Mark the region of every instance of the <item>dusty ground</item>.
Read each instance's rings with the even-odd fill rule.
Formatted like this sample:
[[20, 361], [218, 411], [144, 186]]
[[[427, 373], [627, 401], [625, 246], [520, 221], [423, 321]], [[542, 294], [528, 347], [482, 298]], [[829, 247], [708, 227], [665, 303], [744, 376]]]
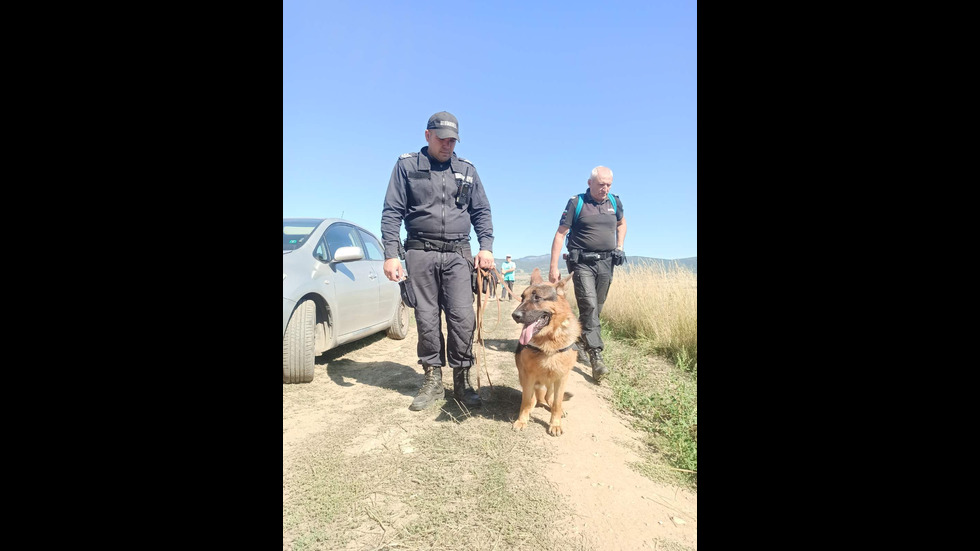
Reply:
[[[423, 377], [415, 352], [417, 339], [414, 322], [407, 340], [396, 341], [378, 336], [327, 352], [317, 360], [315, 380], [307, 385], [283, 385], [283, 449], [284, 507], [289, 496], [286, 483], [291, 470], [302, 464], [303, 441], [324, 439], [353, 458], [385, 448], [411, 454], [413, 437], [433, 426], [450, 420], [479, 427], [479, 423], [499, 423], [509, 427], [517, 416], [520, 394], [513, 354], [520, 327], [508, 317], [517, 303], [502, 302], [499, 322], [495, 304], [491, 304], [484, 323], [484, 348], [478, 349], [478, 359], [485, 368], [480, 392], [487, 404], [477, 417], [457, 419], [458, 410], [447, 406], [416, 412], [407, 410]], [[633, 470], [629, 464], [639, 461], [640, 437], [608, 404], [609, 387], [594, 385], [588, 365], [577, 364], [566, 389], [572, 396], [566, 403], [565, 433], [558, 438], [547, 435], [548, 410], [538, 407], [532, 413], [531, 422], [520, 436], [550, 450], [551, 464], [537, 466], [559, 492], [572, 512], [570, 524], [556, 528], [582, 537], [588, 548], [604, 550], [697, 549], [697, 494], [685, 489], [656, 483]], [[331, 427], [360, 425], [354, 437], [350, 431], [332, 431]], [[293, 549], [294, 533], [287, 537], [284, 519], [284, 549]], [[364, 419], [365, 408], [385, 413], [371, 419]], [[447, 370], [443, 380], [451, 390], [451, 371]]]

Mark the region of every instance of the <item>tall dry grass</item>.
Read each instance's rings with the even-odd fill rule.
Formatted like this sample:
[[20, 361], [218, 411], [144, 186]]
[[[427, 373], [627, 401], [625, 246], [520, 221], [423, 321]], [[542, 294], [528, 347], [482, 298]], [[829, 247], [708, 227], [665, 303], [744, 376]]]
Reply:
[[[696, 371], [697, 359], [697, 276], [690, 269], [675, 263], [664, 265], [623, 266], [615, 269], [613, 282], [601, 314], [603, 328], [609, 331], [618, 338], [627, 339], [647, 350], [668, 357], [685, 371]], [[569, 302], [575, 306], [574, 289], [569, 294]]]

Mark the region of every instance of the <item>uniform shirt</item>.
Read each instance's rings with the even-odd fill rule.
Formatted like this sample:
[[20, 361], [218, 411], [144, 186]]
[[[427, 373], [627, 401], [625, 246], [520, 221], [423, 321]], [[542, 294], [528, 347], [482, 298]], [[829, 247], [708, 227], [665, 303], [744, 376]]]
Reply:
[[617, 233], [616, 228], [617, 222], [623, 218], [623, 205], [618, 195], [614, 195], [616, 202], [615, 212], [607, 196], [600, 202], [595, 201], [587, 189], [584, 197], [582, 207], [577, 221], [573, 222], [579, 198], [578, 194], [571, 197], [561, 217], [559, 225], [571, 228], [569, 232], [566, 246], [567, 250], [576, 249], [602, 252], [611, 251], [617, 247]]
[[[418, 152], [401, 155], [393, 168], [386, 194], [382, 213], [381, 230], [386, 259], [398, 257], [401, 225], [403, 221], [409, 237], [426, 237], [443, 240], [469, 239], [471, 226], [475, 230], [480, 250], [492, 251], [493, 241], [493, 228], [490, 207], [485, 191], [474, 165], [454, 153], [449, 161], [442, 163], [428, 155], [428, 145]], [[463, 184], [469, 184], [469, 199], [465, 205], [456, 205], [456, 199]]]

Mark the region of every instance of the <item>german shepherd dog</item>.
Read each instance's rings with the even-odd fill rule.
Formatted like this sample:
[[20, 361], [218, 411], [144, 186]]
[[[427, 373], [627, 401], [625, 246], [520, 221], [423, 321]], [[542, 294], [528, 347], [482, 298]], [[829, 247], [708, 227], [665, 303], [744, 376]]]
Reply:
[[566, 298], [564, 290], [572, 275], [554, 284], [543, 281], [540, 269], [535, 268], [532, 273], [530, 284], [521, 294], [521, 303], [512, 314], [513, 319], [523, 326], [515, 356], [522, 392], [522, 401], [518, 418], [513, 425], [515, 430], [522, 430], [528, 424], [531, 409], [540, 403], [549, 407], [551, 414], [548, 432], [553, 436], [560, 436], [563, 432], [562, 425], [564, 391], [570, 370], [577, 360], [577, 352], [572, 347], [581, 333], [581, 327]]

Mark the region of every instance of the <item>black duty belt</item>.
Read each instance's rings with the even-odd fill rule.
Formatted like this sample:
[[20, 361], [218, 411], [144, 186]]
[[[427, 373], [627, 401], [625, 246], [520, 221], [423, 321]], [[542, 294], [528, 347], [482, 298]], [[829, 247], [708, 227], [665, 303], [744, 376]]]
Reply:
[[592, 251], [580, 250], [579, 257], [579, 262], [587, 261], [592, 260], [598, 260], [607, 259], [611, 257], [611, 251], [599, 252], [601, 251]]
[[445, 252], [459, 252], [469, 248], [469, 239], [449, 240], [443, 240], [428, 238], [418, 237], [406, 239], [404, 247], [407, 250], [423, 250]]

